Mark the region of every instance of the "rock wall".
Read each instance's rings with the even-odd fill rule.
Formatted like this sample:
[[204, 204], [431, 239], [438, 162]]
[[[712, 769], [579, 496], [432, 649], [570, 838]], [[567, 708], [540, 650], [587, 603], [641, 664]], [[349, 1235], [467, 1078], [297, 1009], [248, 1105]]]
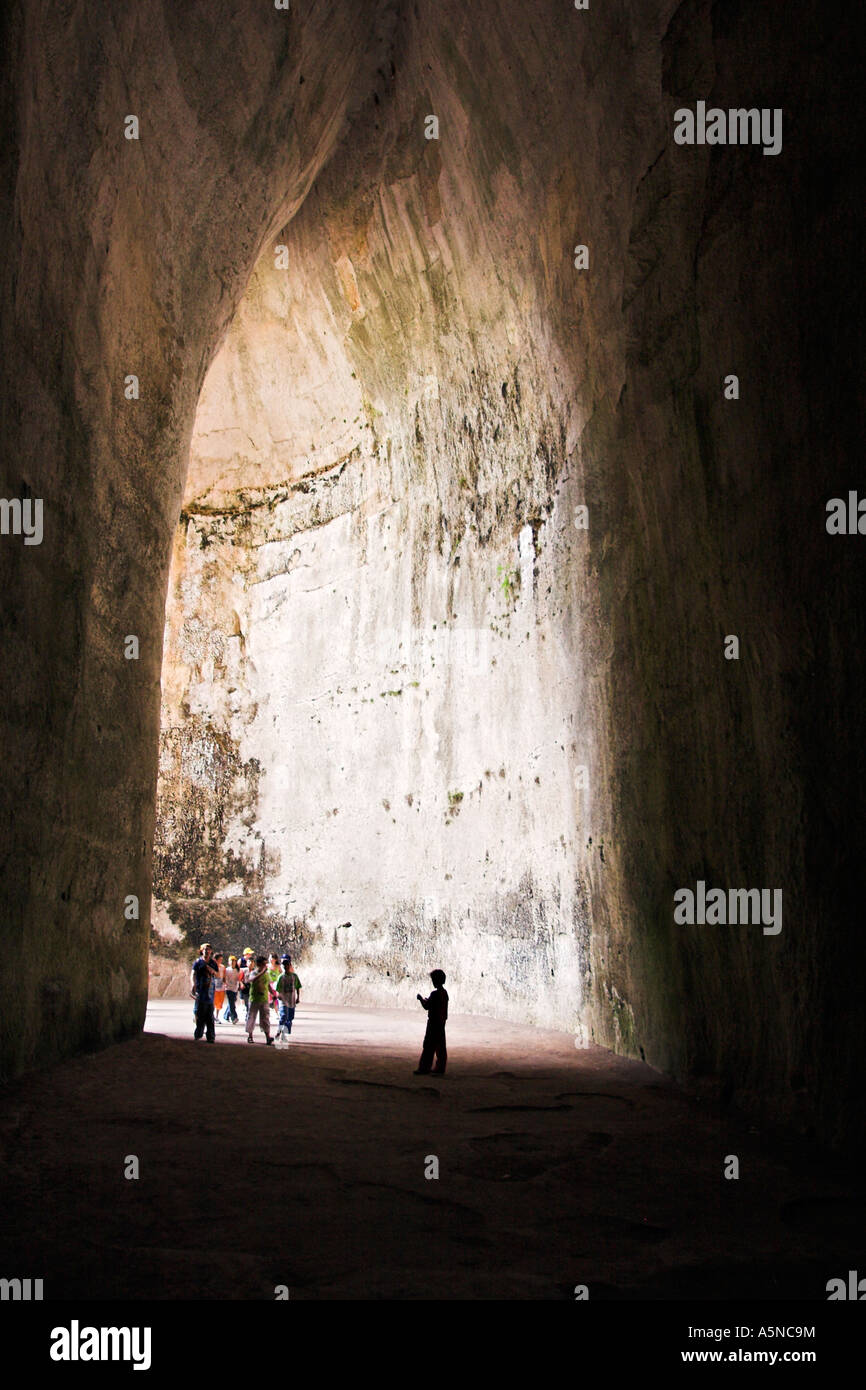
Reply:
[[[4, 444], [0, 496], [43, 500], [44, 536], [40, 546], [4, 534], [0, 548], [3, 659], [0, 698], [5, 763], [0, 811], [4, 935], [16, 957], [46, 963], [28, 980], [17, 971], [0, 976], [3, 1075], [136, 1030], [144, 1020], [165, 596], [171, 543], [182, 496], [193, 422], [202, 380], [271, 227], [281, 225], [303, 198], [338, 137], [356, 83], [364, 91], [388, 47], [385, 19], [348, 4], [280, 15], [268, 6], [215, 3], [174, 6], [70, 3], [60, 11], [34, 0], [3, 10], [0, 205], [5, 251], [0, 283], [0, 427]], [[139, 660], [124, 659], [127, 635], [139, 638]], [[128, 375], [139, 377], [139, 399], [126, 398]], [[139, 120], [139, 139], [125, 138], [129, 114]], [[139, 920], [125, 917], [130, 896], [139, 898]], [[46, 990], [43, 980], [56, 970], [58, 985]]]
[[[458, 962], [462, 1004], [564, 1025], [686, 1076], [710, 1075], [763, 1113], [850, 1138], [863, 1015], [842, 984], [861, 966], [862, 632], [858, 538], [826, 535], [825, 500], [847, 492], [859, 444], [861, 286], [850, 279], [858, 233], [853, 177], [858, 161], [853, 4], [834, 16], [804, 0], [775, 11], [756, 1], [526, 6], [317, 6], [287, 15], [215, 4], [101, 17], [73, 4], [46, 43], [42, 6], [26, 3], [8, 20], [2, 196], [11, 256], [2, 282], [7, 494], [45, 496], [51, 523], [38, 551], [3, 546], [6, 747], [7, 923], [17, 942], [65, 959], [71, 996], [48, 1022], [36, 987], [19, 1002], [23, 1028], [3, 1045], [8, 1070], [138, 1026], [144, 1004], [148, 884], [175, 923], [298, 931], [323, 994], [390, 1001], [434, 957]], [[702, 878], [710, 885], [783, 889], [783, 931], [675, 924], [672, 894]], [[783, 148], [678, 146], [673, 112], [698, 102], [783, 109]], [[159, 829], [152, 858], [162, 615], [173, 534], [174, 574], [166, 639]], [[131, 101], [151, 122], [139, 146], [121, 139]], [[123, 376], [141, 367], [142, 399], [125, 402]], [[121, 660], [124, 633], [141, 636], [139, 663]], [[126, 893], [141, 897], [141, 923], [123, 922]], [[739, 400], [724, 399], [728, 373], [739, 375]], [[729, 634], [740, 637], [739, 661], [724, 660]], [[94, 948], [109, 986], [92, 986]]]

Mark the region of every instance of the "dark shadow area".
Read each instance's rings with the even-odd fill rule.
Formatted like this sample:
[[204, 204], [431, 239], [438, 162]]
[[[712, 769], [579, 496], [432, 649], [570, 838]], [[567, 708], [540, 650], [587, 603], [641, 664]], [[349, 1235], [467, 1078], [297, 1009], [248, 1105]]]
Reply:
[[[594, 1048], [577, 1051], [570, 1037], [458, 1016], [451, 1025], [449, 1074], [440, 1082], [411, 1076], [419, 1025], [414, 1015], [311, 1007], [299, 1030], [328, 1032], [328, 1042], [295, 1041], [287, 1054], [260, 1047], [199, 1044], [150, 1034], [5, 1087], [1, 1097], [6, 1209], [15, 1214], [4, 1238], [7, 1262], [43, 1272], [47, 1299], [272, 1299], [277, 1285], [287, 1285], [294, 1299], [573, 1299], [574, 1285], [588, 1284], [595, 1299], [825, 1299], [825, 1283], [864, 1256], [862, 1177], [805, 1141], [756, 1131], [745, 1118], [688, 1095], [648, 1067]], [[739, 1155], [740, 1179], [724, 1178], [726, 1156]], [[141, 1167], [137, 1181], [121, 1177], [133, 1154]], [[179, 1027], [188, 1022], [186, 1005], [172, 1007]], [[425, 1178], [432, 1156], [439, 1160], [439, 1178]]]

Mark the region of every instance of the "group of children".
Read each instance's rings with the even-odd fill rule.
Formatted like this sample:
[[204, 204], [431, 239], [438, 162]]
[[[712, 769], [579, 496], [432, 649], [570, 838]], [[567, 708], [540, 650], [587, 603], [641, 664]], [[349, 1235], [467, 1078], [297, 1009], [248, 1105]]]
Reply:
[[[288, 1044], [301, 987], [290, 954], [255, 957], [251, 948], [245, 948], [240, 961], [230, 954], [228, 965], [223, 964], [222, 953], [212, 954], [210, 943], [203, 943], [190, 975], [191, 995], [194, 999], [195, 1039], [200, 1040], [206, 1030], [208, 1042], [215, 1042], [215, 1023], [238, 1023], [236, 1004], [239, 995], [246, 1008], [247, 1043], [252, 1044], [257, 1019], [268, 1045]], [[428, 1017], [422, 1052], [415, 1075], [445, 1075], [447, 1060], [445, 1027], [448, 1015], [448, 994], [444, 988], [446, 977], [442, 970], [436, 969], [429, 973], [434, 987], [427, 999], [419, 993], [417, 997]], [[270, 1008], [279, 1010], [276, 1040], [270, 1036]], [[222, 1018], [218, 1016], [224, 1005], [225, 1011]]]
[[[191, 994], [194, 999], [195, 1037], [198, 1041], [206, 1031], [208, 1043], [215, 1040], [214, 1024], [239, 1024], [237, 1009], [238, 995], [245, 1007], [245, 1021], [248, 1043], [252, 1044], [257, 1019], [268, 1045], [288, 1045], [302, 983], [293, 968], [291, 956], [287, 954], [255, 957], [251, 948], [246, 948], [240, 958], [230, 955], [226, 966], [221, 952], [213, 954], [209, 943], [203, 943], [190, 975]], [[270, 1037], [270, 1013], [271, 1008], [278, 1012], [277, 1038]]]

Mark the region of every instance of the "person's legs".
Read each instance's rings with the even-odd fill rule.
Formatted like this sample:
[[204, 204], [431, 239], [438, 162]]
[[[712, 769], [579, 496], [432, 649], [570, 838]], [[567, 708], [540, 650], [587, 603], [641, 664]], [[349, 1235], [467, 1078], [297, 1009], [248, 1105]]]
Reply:
[[208, 1000], [206, 1006], [205, 1020], [206, 1036], [207, 1042], [211, 1043], [215, 1042], [214, 1012], [212, 1000]]
[[253, 1033], [255, 1025], [257, 1009], [258, 1006], [253, 1005], [247, 1002], [247, 1007], [246, 1030], [249, 1041], [253, 1041]]
[[285, 1006], [285, 1027], [287, 1034], [291, 1034], [292, 1030], [292, 1025], [295, 1014], [295, 1007]]
[[418, 1066], [418, 1071], [422, 1073], [429, 1073], [431, 1069], [435, 1044], [435, 1034], [430, 1023], [428, 1022], [423, 1043], [422, 1050]]
[[269, 1016], [270, 1012], [270, 1001], [265, 1001], [260, 1007], [260, 1025], [267, 1041], [271, 1041]]
[[447, 1059], [447, 1054], [445, 1034], [445, 1030], [443, 1026], [439, 1031], [435, 1043], [436, 1065], [433, 1069], [433, 1074], [445, 1074]]
[[205, 1025], [205, 1018], [202, 1009], [202, 1001], [196, 1000], [194, 1006], [195, 1029], [194, 1036], [194, 1040], [200, 1040], [203, 1034]]

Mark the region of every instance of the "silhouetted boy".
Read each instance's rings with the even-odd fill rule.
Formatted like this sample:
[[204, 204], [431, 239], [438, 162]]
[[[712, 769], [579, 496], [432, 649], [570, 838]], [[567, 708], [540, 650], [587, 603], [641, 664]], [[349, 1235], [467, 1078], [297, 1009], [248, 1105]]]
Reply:
[[414, 1075], [430, 1074], [432, 1062], [435, 1054], [438, 1063], [431, 1074], [443, 1075], [445, 1071], [447, 1058], [445, 1028], [448, 1012], [448, 995], [443, 986], [446, 978], [444, 971], [437, 969], [431, 972], [430, 977], [435, 989], [426, 1000], [419, 993], [417, 997], [428, 1015], [427, 1026], [418, 1068]]

